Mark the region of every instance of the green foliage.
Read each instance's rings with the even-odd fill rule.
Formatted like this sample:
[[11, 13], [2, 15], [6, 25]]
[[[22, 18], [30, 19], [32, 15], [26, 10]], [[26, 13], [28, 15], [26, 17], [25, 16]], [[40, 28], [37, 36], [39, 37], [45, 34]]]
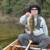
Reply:
[[46, 16], [50, 16], [50, 0], [2, 0], [1, 7], [2, 10], [4, 10], [4, 12], [8, 14], [12, 14], [18, 16], [20, 16], [26, 12], [28, 8], [31, 4], [38, 4], [42, 9], [41, 15]]
[[2, 4], [1, 1], [0, 2], [1, 3], [0, 6], [3, 11], [8, 14], [12, 14], [18, 16], [20, 16], [26, 12], [28, 8], [31, 4], [38, 4], [42, 9], [41, 15], [42, 14], [44, 16], [50, 16], [50, 0], [2, 0]]
[[23, 0], [14, 0], [16, 1], [12, 0], [3, 0], [2, 3], [1, 9], [4, 10], [5, 13], [11, 14], [13, 11], [15, 15], [16, 13], [17, 16], [21, 16], [24, 12], [23, 10], [27, 10], [27, 9], [29, 6], [30, 5], [37, 2], [35, 1], [37, 0], [32, 1], [34, 0], [30, 1], [32, 0], [25, 0], [27, 1]]
[[10, 1], [12, 0], [3, 0], [2, 5], [2, 7], [0, 8], [4, 9], [4, 12], [9, 14], [10, 13], [12, 12], [12, 6], [10, 6]]
[[42, 13], [41, 14], [46, 17], [46, 16], [49, 17], [50, 15], [50, 0], [44, 0], [46, 1], [43, 0], [42, 9]]
[[0, 45], [0, 50], [2, 50], [2, 47]]

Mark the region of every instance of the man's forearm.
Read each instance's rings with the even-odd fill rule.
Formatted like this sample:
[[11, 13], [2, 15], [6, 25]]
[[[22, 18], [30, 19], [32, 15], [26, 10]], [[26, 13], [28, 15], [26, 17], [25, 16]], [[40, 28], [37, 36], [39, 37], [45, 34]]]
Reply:
[[25, 25], [27, 20], [27, 17], [28, 16], [25, 15], [21, 16], [21, 17], [19, 22], [24, 25]]
[[43, 29], [36, 29], [33, 31], [34, 35], [38, 36], [39, 35], [44, 34]]

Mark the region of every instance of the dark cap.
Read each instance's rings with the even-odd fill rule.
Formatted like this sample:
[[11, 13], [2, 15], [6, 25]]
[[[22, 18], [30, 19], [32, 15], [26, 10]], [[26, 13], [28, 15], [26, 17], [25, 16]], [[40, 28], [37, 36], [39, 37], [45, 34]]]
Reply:
[[36, 8], [38, 10], [38, 14], [40, 14], [41, 10], [40, 6], [36, 5], [30, 5], [29, 9], [28, 10], [30, 13], [32, 8]]

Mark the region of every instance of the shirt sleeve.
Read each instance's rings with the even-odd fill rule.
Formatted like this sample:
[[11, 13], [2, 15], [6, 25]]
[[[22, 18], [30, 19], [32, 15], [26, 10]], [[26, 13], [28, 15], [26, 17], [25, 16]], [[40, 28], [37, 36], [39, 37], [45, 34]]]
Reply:
[[19, 23], [24, 24], [22, 25], [26, 25], [27, 20], [27, 16], [25, 15], [24, 15], [20, 17], [20, 19]]
[[48, 36], [48, 31], [46, 23], [44, 18], [41, 18], [41, 20], [42, 20], [40, 25], [40, 29], [36, 29], [33, 31], [35, 35], [39, 35], [44, 34], [47, 36]]
[[44, 33], [44, 34], [48, 36], [48, 30], [46, 22], [44, 18], [42, 18], [42, 22], [41, 23], [42, 29]]

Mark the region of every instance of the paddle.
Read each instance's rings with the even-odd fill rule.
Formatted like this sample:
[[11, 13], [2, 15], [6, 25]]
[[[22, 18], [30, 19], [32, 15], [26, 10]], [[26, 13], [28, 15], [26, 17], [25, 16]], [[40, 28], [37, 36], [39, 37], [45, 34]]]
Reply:
[[28, 50], [32, 42], [32, 40], [29, 40], [29, 44], [27, 46], [25, 50]]

